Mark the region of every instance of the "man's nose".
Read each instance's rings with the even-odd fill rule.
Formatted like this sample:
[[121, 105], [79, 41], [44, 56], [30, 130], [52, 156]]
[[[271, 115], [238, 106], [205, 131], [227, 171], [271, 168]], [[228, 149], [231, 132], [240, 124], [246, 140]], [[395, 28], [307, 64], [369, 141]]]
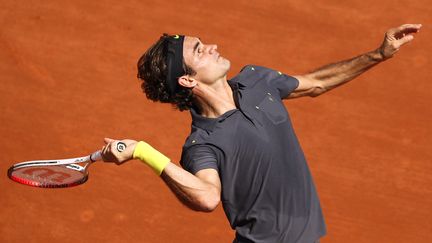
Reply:
[[217, 49], [217, 45], [213, 44], [214, 45], [209, 45], [209, 53], [211, 54], [215, 53], [215, 52]]

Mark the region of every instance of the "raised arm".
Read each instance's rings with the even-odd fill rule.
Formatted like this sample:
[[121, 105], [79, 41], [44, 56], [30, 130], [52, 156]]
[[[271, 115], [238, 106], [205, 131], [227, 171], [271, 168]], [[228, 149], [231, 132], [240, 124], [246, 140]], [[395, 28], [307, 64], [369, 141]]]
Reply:
[[295, 75], [294, 77], [299, 80], [299, 85], [295, 91], [290, 94], [287, 98], [295, 98], [305, 96], [315, 97], [336, 87], [348, 82], [363, 73], [377, 64], [394, 56], [395, 53], [405, 44], [413, 40], [413, 33], [417, 33], [421, 27], [421, 24], [406, 24], [401, 26], [391, 29], [386, 32], [384, 40], [380, 47], [375, 50], [358, 56], [351, 59], [342, 61], [324, 66], [304, 75]]

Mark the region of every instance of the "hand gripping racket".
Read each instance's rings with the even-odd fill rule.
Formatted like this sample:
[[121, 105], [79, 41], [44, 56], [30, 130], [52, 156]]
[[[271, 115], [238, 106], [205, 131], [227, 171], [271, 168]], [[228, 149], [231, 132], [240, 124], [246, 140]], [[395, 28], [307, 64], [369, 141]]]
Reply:
[[[56, 160], [39, 160], [22, 162], [14, 165], [8, 169], [8, 177], [14, 181], [23, 184], [36, 187], [49, 188], [58, 188], [71, 187], [85, 183], [88, 179], [89, 174], [88, 169], [89, 165], [96, 161], [101, 160], [101, 150], [98, 150], [90, 155], [82, 157]], [[126, 144], [122, 142], [118, 142], [116, 146], [117, 151], [122, 152], [126, 148]], [[87, 163], [83, 166], [79, 165], [76, 163]]]

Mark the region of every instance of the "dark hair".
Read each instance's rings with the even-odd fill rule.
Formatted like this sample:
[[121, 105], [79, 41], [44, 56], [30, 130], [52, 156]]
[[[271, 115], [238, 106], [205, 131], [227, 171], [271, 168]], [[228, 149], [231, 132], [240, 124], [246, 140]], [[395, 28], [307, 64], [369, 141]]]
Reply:
[[[154, 101], [159, 101], [163, 103], [171, 103], [173, 106], [181, 111], [188, 110], [193, 106], [192, 91], [191, 89], [179, 85], [176, 92], [173, 96], [170, 95], [166, 79], [167, 75], [166, 54], [167, 52], [165, 44], [170, 35], [164, 33], [155, 44], [154, 44], [142, 55], [137, 64], [138, 70], [137, 77], [144, 82], [142, 82], [141, 87], [147, 98]], [[186, 65], [183, 59], [183, 68], [186, 75], [195, 75], [196, 73], [194, 70]]]

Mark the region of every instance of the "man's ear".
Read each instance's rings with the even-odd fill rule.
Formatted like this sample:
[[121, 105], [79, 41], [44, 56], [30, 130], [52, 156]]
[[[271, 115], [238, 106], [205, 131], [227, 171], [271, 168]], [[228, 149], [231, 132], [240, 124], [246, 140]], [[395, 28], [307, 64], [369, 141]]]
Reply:
[[189, 76], [190, 75], [184, 75], [178, 78], [178, 80], [179, 85], [180, 85], [187, 88], [192, 88], [196, 86], [197, 85], [197, 81]]

